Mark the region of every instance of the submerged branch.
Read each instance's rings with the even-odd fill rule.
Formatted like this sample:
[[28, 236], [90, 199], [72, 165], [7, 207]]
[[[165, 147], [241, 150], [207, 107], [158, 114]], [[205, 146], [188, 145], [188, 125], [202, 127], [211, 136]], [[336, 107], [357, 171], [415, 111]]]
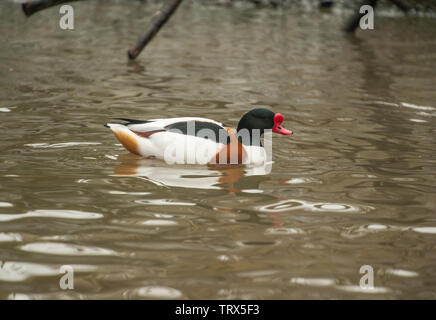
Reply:
[[410, 11], [411, 7], [406, 1], [407, 0], [391, 0], [397, 7], [405, 13], [408, 13], [406, 12]]
[[137, 42], [128, 52], [129, 59], [133, 60], [138, 56], [146, 45], [150, 42], [160, 29], [168, 20], [178, 7], [183, 0], [170, 0], [168, 4], [164, 6], [162, 10], [157, 12], [157, 14], [148, 27], [144, 35], [139, 38]]
[[22, 4], [22, 8], [24, 12], [28, 17], [37, 12], [44, 9], [60, 4], [70, 2], [79, 1], [81, 0], [33, 0], [23, 3]]

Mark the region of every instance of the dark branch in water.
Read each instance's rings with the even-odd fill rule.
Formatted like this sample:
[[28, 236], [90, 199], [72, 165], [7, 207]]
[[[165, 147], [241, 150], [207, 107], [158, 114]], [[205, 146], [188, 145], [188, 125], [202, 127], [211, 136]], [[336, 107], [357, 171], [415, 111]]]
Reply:
[[391, 0], [397, 7], [405, 13], [406, 13], [411, 9], [410, 5], [405, 1], [407, 0]]
[[160, 29], [168, 20], [178, 7], [183, 0], [170, 0], [167, 5], [165, 5], [163, 9], [157, 12], [157, 14], [148, 27], [144, 35], [138, 39], [137, 43], [128, 51], [128, 55], [131, 60], [135, 59], [141, 52], [146, 45], [150, 42]]
[[335, 3], [333, 0], [321, 0], [319, 4], [319, 8], [324, 9], [329, 9], [333, 7]]
[[360, 21], [361, 18], [365, 15], [364, 13], [360, 13], [360, 7], [364, 5], [369, 5], [373, 7], [374, 9], [377, 4], [378, 0], [364, 0], [356, 9], [356, 10], [352, 17], [349, 19], [344, 28], [344, 31], [349, 32], [354, 32], [359, 25]]
[[34, 1], [30, 1], [23, 3], [22, 4], [22, 8], [24, 12], [28, 17], [35, 13], [39, 11], [59, 4], [76, 1], [80, 1], [78, 0], [32, 0]]

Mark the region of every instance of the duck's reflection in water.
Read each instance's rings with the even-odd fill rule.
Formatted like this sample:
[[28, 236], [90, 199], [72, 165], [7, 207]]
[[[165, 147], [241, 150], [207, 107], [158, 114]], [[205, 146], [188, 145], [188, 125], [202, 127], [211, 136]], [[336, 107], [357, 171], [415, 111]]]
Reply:
[[230, 192], [238, 192], [244, 189], [254, 190], [258, 189], [260, 182], [267, 178], [263, 177], [271, 172], [271, 164], [254, 167], [250, 167], [243, 165], [220, 165], [210, 166], [188, 165], [168, 165], [161, 160], [149, 159], [129, 154], [119, 155], [119, 163], [114, 169], [114, 175], [119, 176], [131, 176], [140, 177], [157, 185], [164, 186], [203, 189], [208, 189], [227, 190]]

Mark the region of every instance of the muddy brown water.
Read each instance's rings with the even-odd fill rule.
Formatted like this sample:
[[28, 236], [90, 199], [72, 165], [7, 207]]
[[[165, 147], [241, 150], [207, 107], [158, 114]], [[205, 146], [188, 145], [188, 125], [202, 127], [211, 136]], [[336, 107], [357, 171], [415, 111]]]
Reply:
[[[134, 63], [127, 63], [126, 51], [145, 27], [158, 5], [135, 2], [75, 2], [75, 31], [60, 30], [58, 7], [46, 10], [26, 19], [16, 3], [0, 2], [0, 148], [0, 299], [78, 299], [146, 298], [219, 299], [436, 298], [436, 195], [435, 180], [436, 158], [436, 69], [436, 19], [382, 15], [376, 17], [375, 30], [348, 37], [338, 31], [347, 15], [333, 12], [216, 7], [185, 4]], [[273, 137], [274, 162], [270, 174], [241, 167], [213, 169], [173, 166], [128, 154], [103, 125], [112, 117], [151, 118], [194, 115], [208, 117], [236, 126], [241, 114], [254, 107], [268, 107], [285, 115], [284, 125], [295, 132], [291, 137]], [[74, 290], [62, 290], [60, 268], [66, 264], [74, 270]], [[374, 275], [374, 289], [361, 288], [361, 266], [371, 265]]]

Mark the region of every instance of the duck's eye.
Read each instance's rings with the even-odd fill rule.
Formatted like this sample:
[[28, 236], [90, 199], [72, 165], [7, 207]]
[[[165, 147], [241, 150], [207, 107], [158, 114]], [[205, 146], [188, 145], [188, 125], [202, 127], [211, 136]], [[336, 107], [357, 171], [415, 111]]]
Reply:
[[279, 127], [277, 128], [281, 130], [283, 128], [281, 126], [277, 126]]

